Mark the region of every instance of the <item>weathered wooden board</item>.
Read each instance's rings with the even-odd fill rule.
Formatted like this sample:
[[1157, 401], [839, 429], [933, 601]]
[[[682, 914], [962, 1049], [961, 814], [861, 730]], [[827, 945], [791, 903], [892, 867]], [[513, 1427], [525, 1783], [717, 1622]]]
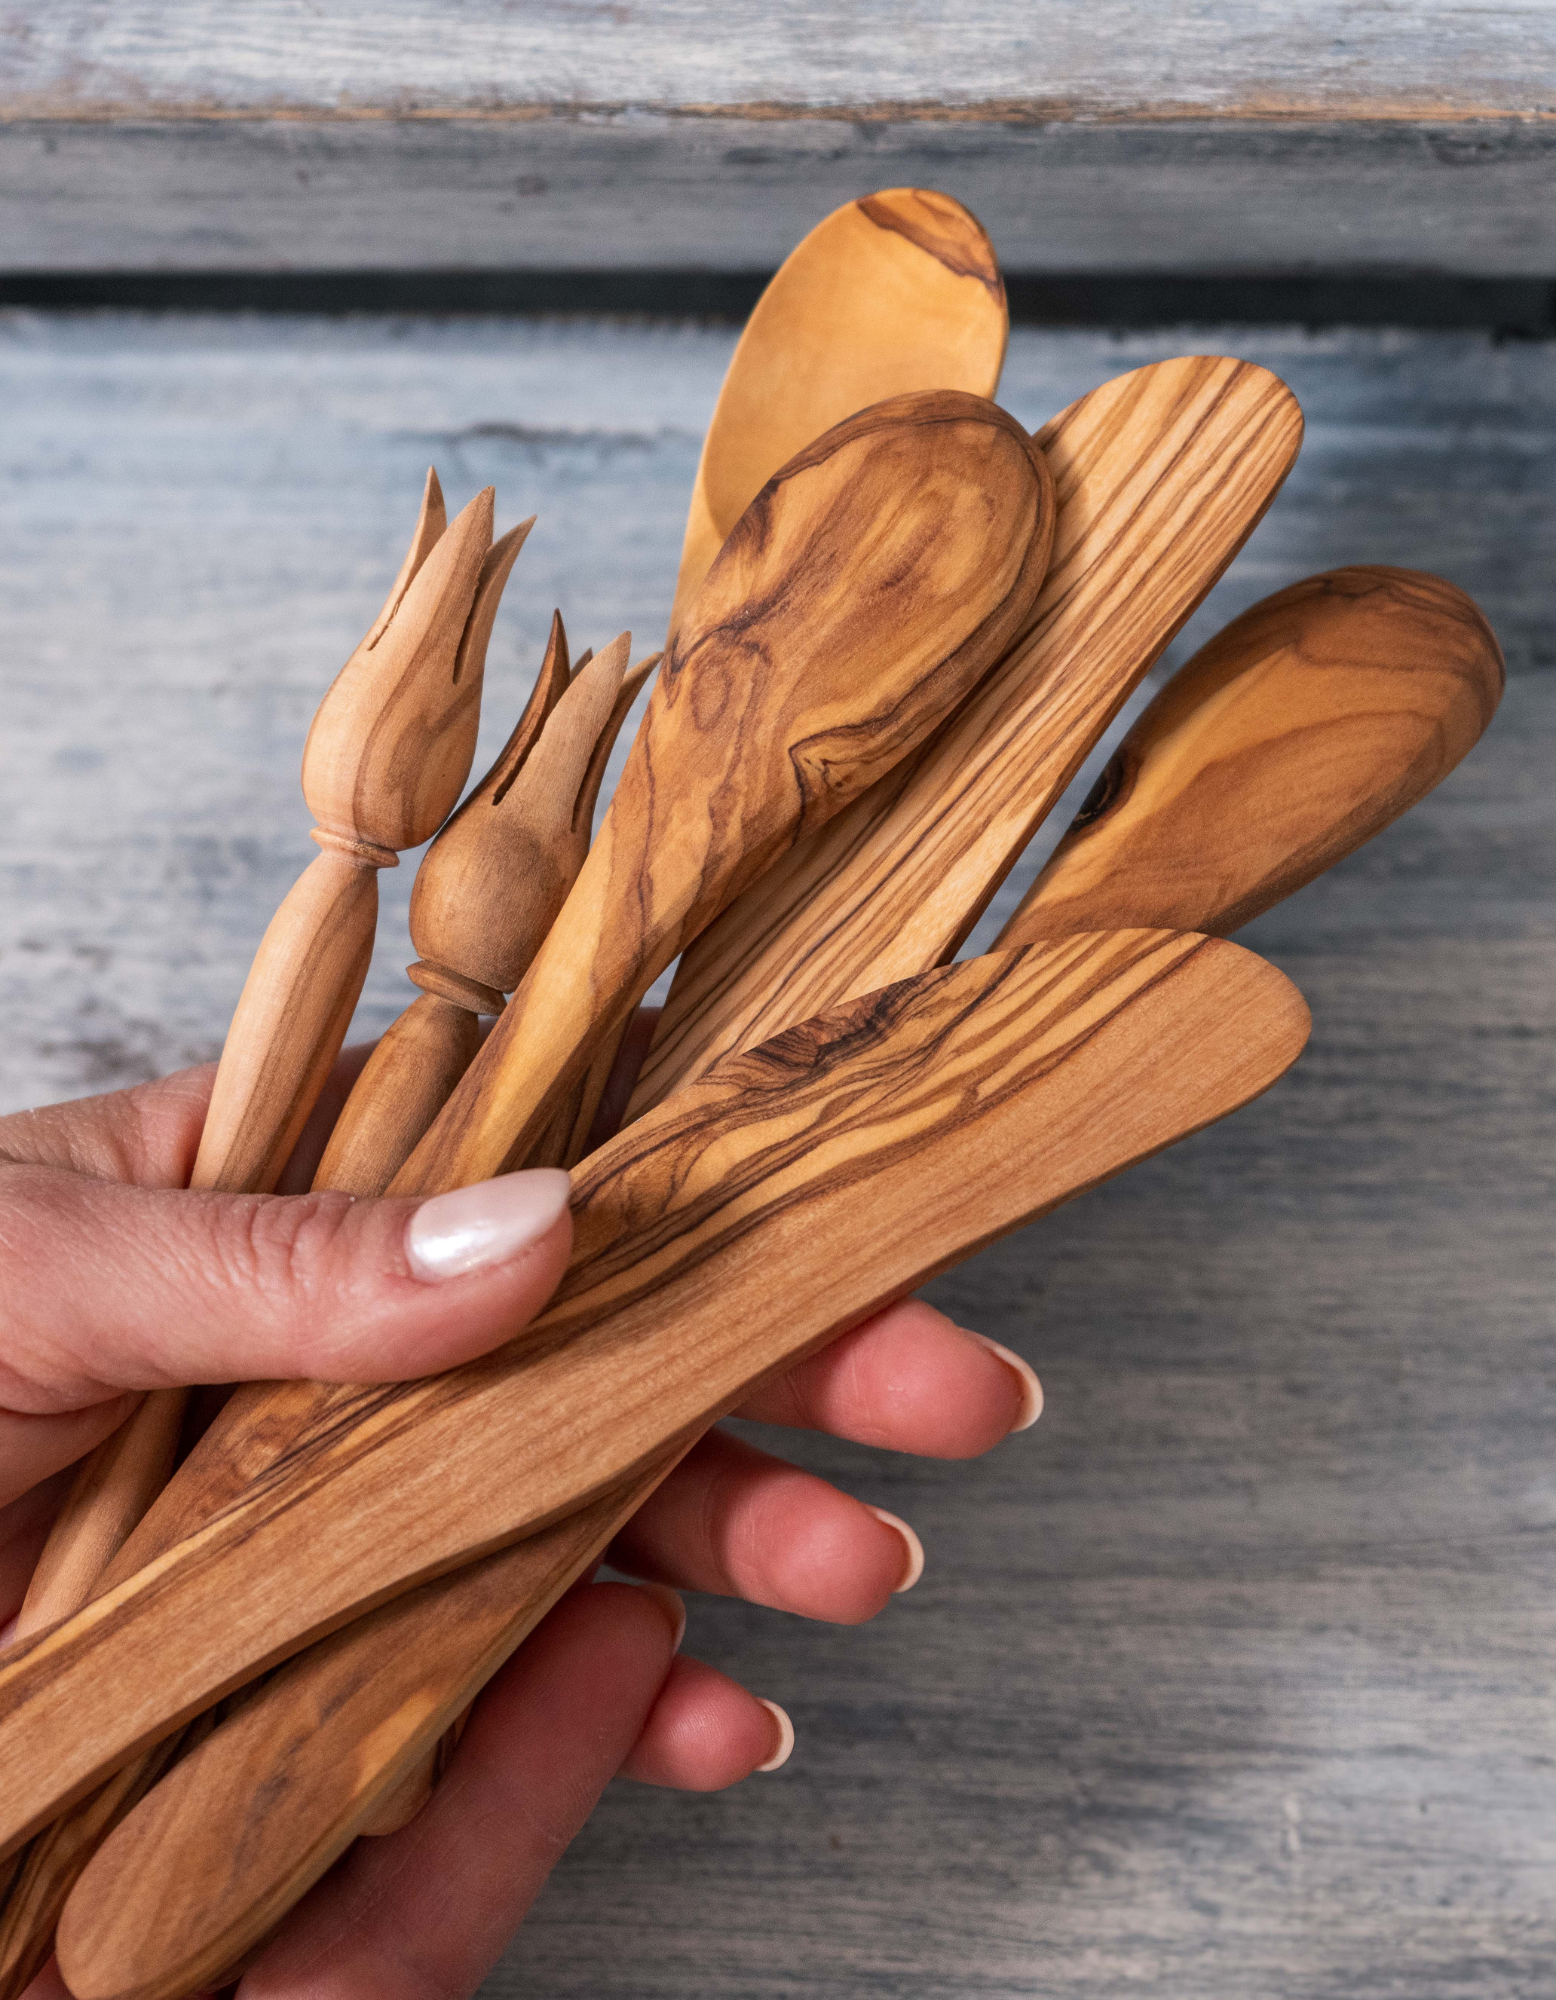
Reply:
[[[1481, 597], [1516, 672], [1490, 737], [1428, 805], [1245, 935], [1299, 980], [1316, 1015], [1312, 1050], [1268, 1099], [941, 1281], [947, 1308], [1034, 1358], [1050, 1392], [1043, 1423], [975, 1467], [920, 1465], [835, 1445], [809, 1458], [916, 1523], [930, 1554], [925, 1581], [870, 1629], [836, 1632], [714, 1601], [694, 1601], [688, 1644], [794, 1709], [800, 1743], [785, 1773], [717, 1799], [614, 1790], [487, 1990], [565, 2000], [857, 2000], [879, 1992], [1082, 2000], [1149, 1987], [1176, 1996], [1492, 2000], [1544, 1990], [1556, 1954], [1553, 1485], [1556, 850], [1556, 675], [1548, 556], [1556, 507], [1556, 348], [1455, 337], [1242, 333], [1230, 344], [1290, 380], [1310, 420], [1299, 467], [1250, 546], [1178, 647], [1294, 575], [1352, 558], [1436, 568]], [[730, 336], [696, 329], [602, 324], [198, 321], [12, 316], [0, 322], [0, 550], [7, 726], [0, 738], [0, 1100], [8, 1107], [143, 1075], [215, 1046], [267, 912], [309, 855], [296, 761], [318, 692], [372, 616], [400, 556], [427, 459], [436, 457], [455, 504], [495, 477], [501, 524], [541, 509], [493, 641], [491, 738], [501, 740], [560, 600], [580, 648], [632, 623], [646, 645], [667, 613], [686, 495]], [[1004, 397], [1030, 423], [1121, 368], [1218, 339], [1017, 334]], [[362, 1020], [378, 1027], [402, 1002], [404, 866]]]
[[0, 59], [0, 93], [18, 111], [66, 116], [316, 110], [347, 118], [389, 113], [521, 111], [559, 105], [789, 108], [815, 106], [1025, 107], [1041, 118], [1199, 113], [1418, 116], [1422, 111], [1552, 113], [1556, 106], [1556, 19], [1526, 0], [1293, 0], [1280, 7], [1234, 0], [1164, 10], [1147, 0], [930, 0], [906, 10], [892, 0], [773, 0], [758, 10], [730, 9], [711, 0], [660, 0], [642, 7], [581, 6], [560, 0], [466, 0], [455, 10], [417, 0], [249, 0], [237, 16], [218, 0], [138, 0], [109, 8], [90, 0], [13, 0]]
[[698, 116], [624, 110], [528, 119], [120, 118], [0, 122], [0, 259], [6, 269], [693, 268], [770, 270], [823, 214], [864, 192], [900, 184], [944, 187], [979, 213], [1009, 271], [1300, 271], [1314, 266], [1548, 277], [1556, 265], [1556, 124], [1525, 119], [1322, 122], [1199, 118], [1161, 123]]
[[6, 268], [771, 267], [824, 212], [864, 191], [901, 183], [945, 185], [981, 214], [1010, 270], [1300, 270], [1312, 264], [1547, 276], [1556, 268], [1556, 14], [1525, 0], [1292, 0], [1227, 0], [1167, 9], [1146, 0], [937, 0], [905, 10], [890, 0], [790, 1], [734, 12], [701, 0], [633, 7], [579, 7], [570, 0], [474, 0], [453, 10], [418, 0], [254, 0], [236, 13], [209, 0], [148, 0], [107, 9], [91, 0], [12, 0], [0, 36], [0, 266]]

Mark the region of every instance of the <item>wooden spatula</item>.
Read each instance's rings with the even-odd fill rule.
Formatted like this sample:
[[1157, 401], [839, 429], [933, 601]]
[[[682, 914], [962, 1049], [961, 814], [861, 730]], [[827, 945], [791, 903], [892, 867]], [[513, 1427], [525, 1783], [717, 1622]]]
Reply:
[[983, 1242], [1245, 1101], [1292, 1061], [1306, 1035], [1306, 1012], [1289, 982], [1235, 947], [1165, 933], [1098, 935], [948, 969], [853, 1004], [728, 1064], [607, 1146], [580, 1173], [576, 1262], [548, 1314], [500, 1356], [398, 1391], [339, 1391], [335, 1415], [367, 1416], [368, 1429], [328, 1422], [215, 1521], [0, 1668], [8, 1790], [0, 1836], [7, 1847], [165, 1730], [319, 1631], [434, 1572], [561, 1517], [663, 1458], [772, 1372]]
[[960, 947], [987, 902], [1123, 701], [1222, 572], [1263, 514], [1296, 457], [1301, 415], [1288, 389], [1268, 371], [1232, 359], [1192, 356], [1135, 370], [1084, 397], [1036, 435], [1055, 477], [1060, 512], [1051, 561], [1028, 637], [1011, 651], [935, 737], [816, 835], [791, 849], [684, 954], [628, 1115], [635, 1116], [732, 1048], [748, 1046], [838, 999], [945, 961]]

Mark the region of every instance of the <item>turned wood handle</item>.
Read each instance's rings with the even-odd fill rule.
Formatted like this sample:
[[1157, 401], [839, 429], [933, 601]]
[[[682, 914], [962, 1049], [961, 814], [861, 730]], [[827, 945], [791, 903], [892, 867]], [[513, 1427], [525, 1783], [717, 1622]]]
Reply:
[[1300, 888], [1392, 822], [1444, 778], [1478, 740], [1495, 711], [1506, 675], [1492, 629], [1471, 599], [1441, 578], [1394, 568], [1357, 566], [1310, 577], [1258, 603], [1206, 644], [1144, 710], [1103, 772], [1091, 796], [1001, 934], [1000, 946], [1129, 922], [1229, 933]]
[[505, 1350], [425, 1383], [340, 1391], [276, 1466], [175, 1547], [0, 1664], [0, 1737], [11, 1782], [0, 1804], [0, 1855], [191, 1714], [365, 1609], [564, 1516], [685, 1443], [764, 1378], [988, 1240], [1244, 1102], [1296, 1057], [1308, 1029], [1301, 997], [1275, 970], [1229, 944], [1161, 933], [1095, 934], [945, 969], [856, 1002], [729, 1063], [600, 1150], [578, 1175], [575, 1259], [548, 1312]]
[[1120, 705], [1224, 570], [1269, 505], [1299, 451], [1302, 416], [1287, 387], [1265, 370], [1229, 358], [1191, 357], [1139, 368], [1082, 398], [1036, 434], [1057, 491], [1057, 524], [1046, 576], [1025, 635], [925, 747], [815, 835], [783, 856], [684, 953], [628, 1115], [634, 1118], [732, 1049], [751, 1046], [822, 1007], [950, 958]]
[[883, 402], [829, 431], [774, 476], [731, 533], [664, 659], [645, 718], [599, 834], [563, 910], [482, 1052], [393, 1187], [422, 1194], [529, 1163], [598, 1045], [620, 1026], [655, 976], [720, 907], [796, 838], [828, 820], [915, 747], [995, 661], [1029, 614], [1046, 562], [1052, 501], [1041, 456], [1015, 421], [978, 398], [945, 392]]

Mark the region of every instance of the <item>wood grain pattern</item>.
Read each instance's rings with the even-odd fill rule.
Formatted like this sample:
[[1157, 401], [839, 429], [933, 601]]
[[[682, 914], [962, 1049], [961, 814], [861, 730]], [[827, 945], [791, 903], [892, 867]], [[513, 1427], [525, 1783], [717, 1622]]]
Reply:
[[1009, 335], [1004, 290], [993, 248], [977, 219], [951, 197], [924, 189], [895, 188], [844, 205], [811, 230], [785, 259], [753, 311], [738, 344], [705, 437], [690, 505], [669, 630], [672, 637], [729, 532], [769, 478], [815, 438], [864, 407], [901, 393], [948, 388], [992, 398], [997, 386]]
[[[491, 537], [491, 492], [478, 496], [449, 528], [436, 471], [429, 471], [408, 554], [378, 618], [319, 706], [304, 754], [304, 791], [323, 851], [293, 886], [265, 932], [229, 1027], [191, 1180], [192, 1186], [261, 1192], [273, 1187], [341, 1046], [370, 961], [377, 913], [377, 869], [397, 863], [393, 847], [424, 840], [451, 806], [469, 769], [490, 618], [470, 617]], [[186, 1391], [148, 1395], [129, 1422], [85, 1460], [45, 1549], [17, 1625], [22, 1632], [40, 1629], [74, 1608], [167, 1479], [186, 1402]], [[424, 730], [439, 746], [427, 770], [416, 764], [412, 749]], [[506, 539], [516, 551], [528, 526]]]
[[[625, 674], [629, 640], [625, 634], [597, 657], [587, 658], [541, 719], [523, 758], [513, 752], [526, 730], [528, 710], [495, 765], [434, 841], [420, 867], [410, 906], [411, 939], [420, 956], [408, 976], [425, 990], [384, 1034], [364, 1068], [333, 1131], [314, 1184], [365, 1195], [381, 1195], [440, 1111], [480, 1047], [478, 1016], [498, 1014], [549, 929], [587, 853], [598, 786], [615, 737], [654, 661]], [[551, 684], [554, 649], [549, 649], [535, 696]], [[553, 634], [566, 676], [565, 640], [558, 617]]]
[[1277, 491], [1300, 447], [1301, 414], [1287, 388], [1269, 372], [1231, 359], [1192, 357], [1138, 369], [1085, 396], [1036, 435], [1055, 482], [1059, 515], [1049, 568], [1028, 633], [926, 747], [804, 844], [795, 846], [685, 952], [627, 1116], [635, 1116], [731, 1049], [749, 1045], [834, 1002], [951, 957], [1111, 717], [1237, 552]]
[[815, 106], [856, 117], [979, 106], [1052, 119], [1149, 115], [1291, 116], [1303, 110], [1376, 118], [1420, 115], [1426, 108], [1541, 114], [1551, 104], [1556, 32], [1547, 15], [1511, 0], [1484, 0], [1446, 12], [1424, 0], [1380, 7], [1339, 0], [1293, 0], [1277, 13], [1235, 1], [1183, 12], [1153, 8], [1147, 0], [1094, 0], [1085, 9], [1015, 0], [931, 1], [907, 14], [887, 0], [846, 0], [822, 24], [806, 0], [776, 0], [734, 33], [715, 0], [673, 0], [611, 20], [608, 35], [562, 0], [538, 0], [517, 16], [499, 0], [473, 0], [453, 16], [422, 3], [386, 9], [367, 0], [341, 0], [319, 14], [280, 0], [250, 0], [239, 37], [215, 0], [189, 0], [173, 14], [155, 6], [105, 12], [87, 0], [22, 5], [26, 31], [11, 38], [0, 66], [0, 106], [10, 118], [217, 116], [263, 112], [353, 120], [655, 106], [698, 112], [740, 104], [768, 118]]
[[[1246, 1100], [1295, 1059], [1306, 1033], [1306, 1010], [1288, 982], [1237, 948], [1173, 934], [1104, 934], [946, 969], [858, 1002], [727, 1064], [596, 1154], [579, 1175], [577, 1259], [547, 1315], [497, 1360], [399, 1391], [339, 1394], [333, 1420], [219, 1519], [0, 1670], [9, 1750], [25, 1760], [24, 1786], [79, 1787], [92, 1758], [121, 1762], [133, 1747], [115, 1734], [164, 1731], [181, 1700], [204, 1706], [258, 1635], [249, 1605], [269, 1604], [271, 1658], [283, 1623], [314, 1618], [354, 1570], [363, 1605], [419, 1578], [391, 1573], [406, 1508], [422, 1509], [414, 1564], [419, 1576], [554, 1519], [662, 1458], [767, 1374], [963, 1252]], [[336, 1521], [329, 1576], [292, 1577], [290, 1612], [263, 1580], [280, 1504], [293, 1554], [326, 1488]], [[156, 1624], [178, 1619], [180, 1661], [152, 1687], [110, 1671], [116, 1647], [144, 1656]], [[93, 1666], [100, 1694], [88, 1726], [42, 1770], [53, 1718]], [[773, 1284], [784, 1265], [814, 1270], [817, 1256], [849, 1267], [825, 1293]], [[360, 1483], [369, 1466], [385, 1483], [369, 1528]], [[343, 1453], [340, 1418], [352, 1407], [369, 1418]], [[323, 1485], [297, 1475], [305, 1458], [337, 1461]], [[488, 1482], [479, 1464], [485, 1449], [502, 1453], [505, 1474]], [[428, 1510], [427, 1476], [436, 1459], [445, 1499]], [[973, 1166], [994, 1156], [1006, 1165], [994, 1182]], [[224, 1603], [217, 1634], [200, 1601]], [[104, 1714], [100, 1692], [111, 1684], [116, 1716]]]
[[1022, 429], [988, 402], [950, 391], [888, 400], [834, 428], [776, 474], [729, 538], [674, 639], [603, 826], [563, 910], [492, 1035], [392, 1189], [424, 1193], [531, 1163], [598, 1045], [618, 1030], [655, 977], [704, 925], [784, 848], [833, 816], [914, 748], [1000, 656], [1037, 596], [1051, 533], [1038, 457]]
[[1000, 935], [1002, 949], [1057, 934], [1132, 921], [1227, 934], [1291, 894], [1388, 825], [1435, 786], [1479, 740], [1501, 696], [1506, 674], [1495, 636], [1473, 600], [1441, 578], [1384, 567], [1351, 567], [1306, 579], [1252, 607], [1197, 653], [1170, 681], [1131, 728], [1080, 814]]

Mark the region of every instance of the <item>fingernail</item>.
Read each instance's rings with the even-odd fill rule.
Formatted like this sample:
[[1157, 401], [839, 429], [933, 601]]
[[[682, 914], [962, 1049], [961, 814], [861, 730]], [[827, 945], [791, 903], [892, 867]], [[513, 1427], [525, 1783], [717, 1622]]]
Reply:
[[921, 1541], [913, 1529], [902, 1519], [882, 1508], [865, 1503], [878, 1520], [901, 1536], [906, 1548], [906, 1565], [900, 1580], [893, 1587], [893, 1594], [903, 1594], [911, 1590], [921, 1578], [925, 1564], [925, 1554]]
[[773, 1718], [776, 1730], [775, 1747], [766, 1760], [753, 1767], [757, 1773], [769, 1773], [779, 1770], [789, 1759], [795, 1746], [795, 1731], [790, 1717], [782, 1707], [766, 1698], [755, 1697]]
[[569, 1175], [561, 1169], [536, 1169], [509, 1174], [429, 1199], [419, 1206], [410, 1219], [406, 1239], [406, 1255], [416, 1277], [435, 1282], [508, 1262], [546, 1234], [566, 1210], [570, 1195]]
[[1021, 1386], [1022, 1406], [1009, 1434], [1026, 1430], [1036, 1423], [1044, 1408], [1044, 1395], [1041, 1383], [1035, 1371], [1020, 1355], [980, 1333], [974, 1333], [972, 1337], [979, 1341], [1015, 1374]]
[[683, 1599], [676, 1591], [668, 1586], [646, 1581], [636, 1586], [656, 1603], [666, 1618], [672, 1633], [672, 1653], [678, 1653], [686, 1628], [687, 1616]]

